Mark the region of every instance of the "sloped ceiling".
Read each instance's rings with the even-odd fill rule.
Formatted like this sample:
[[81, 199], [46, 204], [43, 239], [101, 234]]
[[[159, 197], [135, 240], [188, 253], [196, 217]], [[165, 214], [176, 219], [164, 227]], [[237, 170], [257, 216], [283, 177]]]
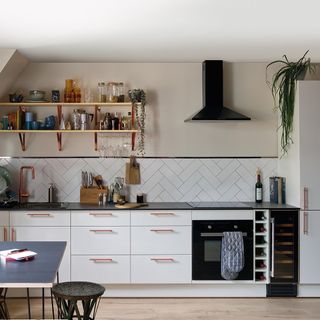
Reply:
[[[29, 61], [15, 49], [0, 49], [0, 99], [8, 91], [14, 82], [18, 77], [27, 65], [28, 65]], [[4, 100], [8, 101], [8, 97]]]
[[266, 1], [248, 0], [118, 0], [111, 1], [95, 0], [43, 1], [39, 0], [1, 0], [0, 47], [5, 48], [16, 48], [31, 61], [62, 62], [199, 62], [205, 59], [220, 59], [232, 61], [268, 61], [280, 58], [285, 53], [292, 59], [299, 59], [307, 49], [311, 50], [309, 55], [314, 62], [320, 62], [320, 37], [319, 0], [310, 0], [303, 2], [296, 0], [270, 0]]

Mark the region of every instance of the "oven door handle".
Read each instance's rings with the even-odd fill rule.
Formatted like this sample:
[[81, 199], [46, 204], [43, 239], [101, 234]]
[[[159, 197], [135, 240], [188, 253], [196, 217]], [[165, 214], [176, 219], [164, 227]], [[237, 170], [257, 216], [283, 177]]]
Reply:
[[[199, 236], [204, 237], [222, 237], [224, 236], [222, 232], [204, 232], [199, 234], [201, 235]], [[245, 237], [247, 237], [247, 232], [242, 232], [242, 236]]]

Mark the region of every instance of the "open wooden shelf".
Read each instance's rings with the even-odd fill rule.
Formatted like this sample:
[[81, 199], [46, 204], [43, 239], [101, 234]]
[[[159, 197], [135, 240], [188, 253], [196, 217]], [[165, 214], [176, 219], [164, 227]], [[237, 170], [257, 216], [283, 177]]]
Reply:
[[[135, 122], [135, 117], [134, 106], [136, 105], [140, 107], [141, 103], [136, 103], [136, 104], [129, 102], [114, 103], [102, 102], [78, 102], [80, 103], [72, 102], [73, 103], [59, 102], [55, 103], [49, 102], [19, 102], [15, 103], [7, 102], [0, 102], [0, 107], [17, 107], [21, 109], [24, 107], [57, 107], [57, 112], [58, 124], [62, 123], [61, 122], [62, 116], [62, 107], [95, 107], [94, 117], [95, 121], [94, 125], [97, 126], [97, 113], [100, 107], [131, 108], [132, 118], [132, 127]], [[22, 150], [25, 151], [26, 149], [26, 134], [35, 133], [55, 133], [57, 136], [58, 150], [62, 152], [62, 134], [65, 133], [81, 133], [79, 134], [94, 133], [94, 147], [96, 152], [98, 149], [98, 133], [113, 134], [131, 134], [132, 150], [134, 150], [136, 136], [139, 131], [134, 129], [132, 130], [0, 130], [0, 134], [3, 133], [14, 133], [18, 134]]]
[[[6, 102], [0, 102], [0, 107], [17, 106], [15, 107], [28, 106], [42, 106], [52, 107], [59, 106], [88, 106], [96, 106], [117, 107], [131, 107], [132, 103], [130, 102], [114, 103], [92, 102], [86, 102], [74, 103], [76, 102], [71, 103], [59, 102], [55, 103], [47, 102], [20, 102], [16, 103]], [[137, 103], [138, 106], [141, 103]]]
[[0, 130], [0, 133], [118, 133], [137, 133], [140, 131], [136, 130]]

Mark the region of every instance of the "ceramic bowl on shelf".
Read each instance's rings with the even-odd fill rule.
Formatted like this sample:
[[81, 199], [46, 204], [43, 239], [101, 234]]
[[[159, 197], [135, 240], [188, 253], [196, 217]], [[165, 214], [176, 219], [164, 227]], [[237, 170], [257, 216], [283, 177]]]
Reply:
[[29, 92], [29, 96], [27, 98], [28, 101], [35, 102], [39, 102], [37, 101], [41, 102], [45, 101], [45, 91], [35, 90], [30, 90]]

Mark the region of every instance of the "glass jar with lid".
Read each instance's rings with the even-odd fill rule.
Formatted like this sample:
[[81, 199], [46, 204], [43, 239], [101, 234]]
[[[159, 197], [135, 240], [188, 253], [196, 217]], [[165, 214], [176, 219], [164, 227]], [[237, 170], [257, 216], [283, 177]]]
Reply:
[[123, 82], [119, 82], [118, 85], [118, 102], [125, 102], [125, 89], [124, 84]]
[[107, 85], [107, 102], [114, 103], [118, 102], [118, 86], [117, 82], [108, 82]]
[[106, 87], [105, 82], [99, 82], [98, 85], [98, 102], [106, 102]]

